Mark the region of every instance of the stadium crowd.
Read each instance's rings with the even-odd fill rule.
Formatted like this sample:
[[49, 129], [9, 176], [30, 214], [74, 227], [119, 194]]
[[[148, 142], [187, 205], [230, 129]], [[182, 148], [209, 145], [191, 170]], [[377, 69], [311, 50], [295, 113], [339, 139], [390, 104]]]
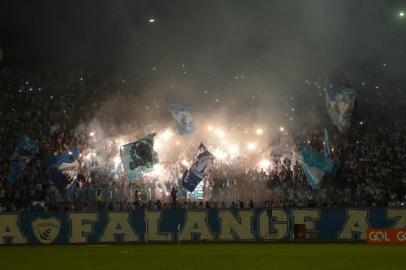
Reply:
[[[350, 133], [346, 135], [339, 133], [330, 124], [329, 131], [332, 143], [332, 157], [337, 165], [334, 175], [326, 176], [318, 189], [313, 189], [306, 180], [303, 170], [296, 160], [287, 165], [279, 156], [271, 157], [270, 170], [261, 170], [235, 162], [230, 164], [217, 164], [210, 176], [203, 184], [203, 196], [200, 201], [188, 200], [179, 184], [172, 181], [157, 185], [144, 179], [137, 183], [129, 183], [122, 169], [117, 169], [114, 159], [113, 145], [107, 145], [103, 152], [106, 163], [102, 170], [87, 151], [89, 144], [94, 143], [92, 136], [86, 128], [78, 129], [78, 123], [85, 123], [95, 115], [103, 100], [116, 91], [127, 91], [123, 87], [124, 80], [116, 75], [112, 76], [101, 72], [92, 74], [81, 72], [73, 73], [53, 71], [22, 73], [15, 73], [8, 69], [2, 69], [0, 76], [0, 149], [1, 175], [0, 190], [0, 212], [11, 211], [91, 210], [100, 209], [128, 210], [139, 208], [149, 208], [160, 209], [177, 207], [194, 208], [210, 208], [294, 207], [402, 207], [406, 201], [406, 143], [405, 94], [399, 89], [385, 88], [385, 91], [371, 84], [364, 85], [357, 93], [357, 110]], [[73, 197], [66, 201], [53, 185], [49, 175], [43, 171], [43, 161], [46, 156], [67, 150], [75, 144], [80, 150], [80, 170], [77, 177], [78, 187]], [[15, 148], [18, 137], [27, 133], [39, 143], [39, 155], [30, 162], [15, 184], [11, 185], [7, 180], [8, 161]], [[305, 144], [322, 151], [321, 127], [306, 135], [297, 135], [294, 139], [297, 145]], [[151, 195], [159, 192], [162, 196]]]

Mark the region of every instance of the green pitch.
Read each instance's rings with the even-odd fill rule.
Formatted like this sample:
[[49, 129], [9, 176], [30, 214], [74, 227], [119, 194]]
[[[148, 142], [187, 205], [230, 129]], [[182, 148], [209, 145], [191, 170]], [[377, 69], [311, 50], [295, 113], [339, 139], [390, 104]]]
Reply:
[[157, 270], [162, 269], [173, 269], [186, 270], [193, 269], [216, 270], [230, 269], [234, 270], [243, 269], [247, 270], [266, 269], [306, 269], [310, 270], [321, 269], [406, 269], [406, 246], [375, 246], [363, 244], [282, 244], [273, 243], [265, 244], [252, 244], [210, 244], [160, 245], [156, 244], [148, 245], [79, 246], [18, 246], [0, 247], [0, 269], [5, 270], [11, 269], [44, 270], [48, 269], [59, 270], [67, 269], [71, 270], [134, 269], [140, 270], [145, 269]]

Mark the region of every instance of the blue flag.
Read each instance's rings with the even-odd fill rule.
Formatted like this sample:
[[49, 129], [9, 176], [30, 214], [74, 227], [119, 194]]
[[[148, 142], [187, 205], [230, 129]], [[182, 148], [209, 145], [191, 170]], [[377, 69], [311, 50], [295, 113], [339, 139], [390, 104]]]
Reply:
[[195, 161], [192, 165], [190, 169], [184, 174], [182, 181], [183, 186], [190, 192], [193, 192], [198, 184], [202, 181], [204, 177], [206, 177], [212, 167], [214, 159], [215, 159], [214, 155], [210, 153], [203, 143], [201, 143], [198, 149], [197, 157]]
[[7, 179], [11, 184], [15, 183], [18, 177], [23, 171], [33, 158], [37, 155], [38, 151], [38, 147], [35, 141], [26, 135], [20, 136], [20, 138], [13, 154], [10, 158], [9, 163], [9, 167], [7, 175]]
[[347, 132], [350, 128], [352, 113], [354, 108], [355, 98], [355, 91], [351, 88], [343, 86], [333, 86], [327, 90], [326, 97], [326, 102], [327, 110], [333, 123], [335, 124], [340, 132]]
[[153, 149], [155, 132], [146, 136], [138, 141], [124, 145], [120, 147], [120, 153], [123, 165], [127, 173], [129, 180], [139, 179], [144, 173], [151, 171], [154, 165], [159, 162], [157, 154]]
[[331, 147], [330, 145], [328, 133], [326, 129], [324, 129], [323, 134], [323, 139], [324, 153], [325, 157], [330, 158], [331, 158]]
[[320, 182], [323, 178], [325, 174], [333, 171], [334, 167], [334, 163], [332, 160], [313, 150], [305, 147], [299, 149], [299, 160], [306, 176], [307, 180], [313, 188], [317, 188]]
[[75, 145], [68, 150], [65, 151], [58, 155], [48, 157], [45, 163], [46, 168], [49, 172], [51, 176], [51, 179], [54, 185], [65, 198], [68, 199], [75, 193], [77, 184], [76, 178], [79, 170], [79, 164], [78, 159], [79, 155], [79, 151]]
[[179, 133], [183, 135], [186, 134], [192, 133], [194, 129], [194, 126], [192, 120], [191, 114], [187, 105], [182, 104], [178, 104], [176, 103], [176, 99], [173, 93], [171, 92], [170, 92], [167, 97], [167, 102], [170, 108], [172, 116], [176, 121], [177, 128]]

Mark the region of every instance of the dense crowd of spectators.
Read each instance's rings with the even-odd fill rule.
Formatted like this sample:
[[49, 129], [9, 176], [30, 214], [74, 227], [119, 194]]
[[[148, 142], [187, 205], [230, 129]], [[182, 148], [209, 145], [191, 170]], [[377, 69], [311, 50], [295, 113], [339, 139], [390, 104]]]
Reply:
[[[400, 89], [387, 87], [384, 92], [381, 87], [370, 84], [358, 91], [357, 106], [353, 124], [349, 135], [340, 134], [330, 125], [329, 130], [332, 143], [332, 157], [337, 165], [334, 175], [327, 175], [317, 190], [310, 186], [300, 165], [294, 160], [287, 166], [280, 157], [271, 158], [270, 169], [266, 170], [242, 165], [238, 162], [225, 164], [218, 163], [208, 179], [203, 182], [203, 194], [199, 201], [186, 199], [184, 189], [172, 190], [180, 184], [172, 181], [157, 184], [144, 179], [136, 183], [129, 183], [125, 174], [114, 159], [118, 155], [114, 142], [107, 143], [102, 153], [98, 153], [98, 159], [93, 158], [88, 146], [95, 142], [86, 128], [78, 129], [79, 123], [87, 123], [96, 113], [102, 102], [114, 93], [126, 94], [127, 90], [123, 87], [124, 79], [101, 72], [96, 73], [43, 71], [27, 73], [14, 73], [10, 70], [2, 69], [0, 76], [0, 149], [1, 175], [0, 190], [0, 212], [7, 211], [93, 210], [98, 209], [126, 210], [142, 207], [160, 209], [174, 207], [199, 208], [211, 208], [230, 207], [241, 208], [266, 206], [277, 207], [402, 207], [406, 201], [406, 115], [405, 107], [406, 95]], [[80, 169], [77, 177], [78, 187], [73, 197], [68, 199], [64, 198], [53, 185], [49, 175], [44, 171], [42, 162], [46, 156], [56, 154], [68, 149], [75, 144], [80, 150]], [[39, 155], [31, 161], [13, 186], [7, 180], [8, 160], [14, 150], [18, 137], [27, 133], [39, 143]], [[321, 128], [294, 138], [296, 145], [307, 145], [322, 151]], [[96, 164], [101, 157], [105, 163], [102, 171]]]

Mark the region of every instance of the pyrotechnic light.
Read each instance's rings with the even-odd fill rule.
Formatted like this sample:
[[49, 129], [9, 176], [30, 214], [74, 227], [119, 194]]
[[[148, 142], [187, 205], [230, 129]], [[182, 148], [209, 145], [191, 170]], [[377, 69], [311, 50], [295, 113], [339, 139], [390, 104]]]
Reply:
[[91, 137], [93, 137], [95, 134], [95, 132], [90, 132], [89, 135]]
[[114, 160], [115, 166], [118, 166], [120, 164], [121, 160], [120, 156], [116, 156], [115, 158], [114, 156]]
[[224, 138], [225, 134], [224, 131], [220, 130], [216, 130], [215, 133], [219, 138]]
[[405, 15], [404, 11], [400, 11], [399, 14], [400, 17], [404, 17]]
[[213, 128], [210, 124], [208, 127], [209, 132], [210, 131], [214, 130], [213, 129]]
[[281, 125], [279, 129], [282, 133], [284, 131], [284, 127], [282, 126]]
[[92, 156], [96, 156], [96, 154], [94, 153], [88, 153], [85, 157], [86, 160], [91, 160]]
[[166, 140], [166, 141], [170, 139], [170, 138], [174, 136], [174, 134], [170, 129], [166, 129], [161, 135], [162, 139]]
[[231, 155], [237, 155], [239, 151], [237, 150], [239, 150], [237, 145], [233, 144], [231, 144], [230, 146], [229, 144], [228, 150]]
[[157, 163], [159, 164], [155, 164], [152, 170], [149, 174], [153, 176], [163, 176], [165, 173], [165, 171], [161, 164]]
[[259, 128], [256, 130], [256, 134], [258, 135], [262, 135], [263, 133], [263, 129]]
[[176, 141], [176, 145], [180, 145], [180, 142], [178, 141]]
[[268, 169], [271, 163], [269, 160], [264, 159], [262, 160], [258, 163], [259, 168], [264, 169]]
[[151, 23], [154, 23], [155, 21], [155, 19], [153, 18], [149, 18], [149, 22]]
[[70, 155], [72, 155], [72, 152], [70, 151], [67, 153]]
[[253, 150], [256, 148], [256, 144], [251, 142], [247, 144], [247, 149], [252, 151]]
[[190, 165], [188, 161], [184, 159], [185, 160], [182, 160], [181, 164], [186, 167], [189, 167]]
[[155, 140], [154, 145], [154, 147], [153, 147], [155, 151], [157, 151], [161, 149], [162, 145], [162, 144], [159, 140]]
[[226, 153], [219, 149], [215, 149], [213, 153], [216, 158], [216, 159], [221, 160], [227, 159], [225, 158], [227, 157]]

